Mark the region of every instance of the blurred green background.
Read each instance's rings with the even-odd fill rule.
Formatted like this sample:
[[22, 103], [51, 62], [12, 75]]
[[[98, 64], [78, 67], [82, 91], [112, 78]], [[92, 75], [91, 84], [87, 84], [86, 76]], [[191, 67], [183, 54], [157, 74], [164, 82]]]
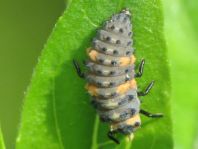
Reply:
[[173, 132], [175, 147], [175, 149], [198, 149], [198, 96], [197, 92], [198, 76], [198, 17], [198, 0], [164, 0], [165, 27], [165, 35], [167, 43], [169, 54], [170, 65], [172, 84], [172, 100], [171, 98], [172, 106]]
[[28, 0], [6, 1], [0, 0], [0, 70], [1, 68], [0, 77], [0, 120], [2, 129], [4, 136], [5, 142], [8, 149], [13, 149], [19, 123], [21, 110], [22, 110], [23, 98], [24, 93], [30, 81], [34, 66], [36, 65], [38, 56], [40, 55], [41, 50], [49, 35], [54, 25], [58, 18], [62, 13], [65, 7], [65, 2], [62, 0], [42, 0], [26, 1]]
[[[23, 95], [30, 80], [33, 69], [37, 62], [37, 59], [57, 19], [62, 13], [65, 8], [65, 0], [59, 0], [55, 1], [49, 0], [31, 1], [20, 0], [16, 1], [0, 1], [0, 67], [1, 71], [0, 76], [0, 121], [6, 145], [8, 149], [14, 148], [14, 143], [19, 125], [20, 115], [23, 103]], [[165, 35], [167, 43], [172, 84], [172, 116], [173, 120], [175, 148], [178, 149], [198, 149], [198, 100], [197, 96], [198, 72], [198, 0], [163, 0], [164, 9], [165, 29]]]

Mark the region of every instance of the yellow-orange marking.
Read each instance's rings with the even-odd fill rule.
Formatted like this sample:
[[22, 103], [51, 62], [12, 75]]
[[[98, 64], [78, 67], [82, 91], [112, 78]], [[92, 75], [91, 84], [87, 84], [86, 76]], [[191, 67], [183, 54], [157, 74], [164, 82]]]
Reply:
[[87, 51], [88, 55], [92, 61], [96, 61], [96, 60], [98, 53], [97, 51], [91, 48], [88, 48]]
[[130, 64], [134, 64], [136, 59], [134, 55], [130, 56], [132, 57], [121, 57], [119, 61], [120, 61], [120, 66], [125, 66]]
[[89, 84], [86, 84], [85, 88], [87, 89], [89, 94], [93, 96], [97, 96], [97, 87], [93, 85]]
[[[136, 122], [140, 122], [141, 120], [140, 121], [140, 117], [139, 113], [130, 118], [122, 122], [125, 123], [127, 125], [132, 125], [133, 126]], [[117, 123], [113, 123], [110, 125], [111, 129], [112, 130], [116, 130], [118, 127], [120, 123], [118, 121]]]
[[128, 119], [125, 121], [127, 125], [133, 125], [137, 122], [140, 122], [140, 117], [139, 113], [137, 114], [129, 119]]
[[120, 86], [117, 87], [117, 91], [116, 92], [120, 94], [122, 94], [129, 90], [130, 89], [132, 89], [136, 87], [136, 82], [134, 78], [133, 80], [131, 80], [125, 83], [120, 85]]

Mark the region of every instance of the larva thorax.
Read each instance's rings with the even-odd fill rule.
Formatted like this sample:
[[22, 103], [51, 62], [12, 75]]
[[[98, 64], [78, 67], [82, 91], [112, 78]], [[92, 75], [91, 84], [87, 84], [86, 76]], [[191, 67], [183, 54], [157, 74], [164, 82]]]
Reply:
[[93, 40], [92, 47], [87, 50], [88, 55], [90, 59], [86, 64], [89, 70], [89, 71], [86, 75], [86, 79], [88, 83], [86, 86], [86, 88], [92, 97], [92, 103], [96, 109], [102, 121], [110, 123], [111, 129], [127, 135], [131, 134], [140, 124], [139, 111], [140, 102], [137, 96], [137, 87], [136, 82], [134, 78], [135, 73], [134, 70], [134, 66], [135, 58], [133, 54], [134, 49], [132, 48], [133, 40], [131, 39], [132, 35], [132, 28], [129, 11], [124, 10], [120, 13], [112, 16], [110, 20], [105, 22], [105, 26], [97, 32], [97, 36]]

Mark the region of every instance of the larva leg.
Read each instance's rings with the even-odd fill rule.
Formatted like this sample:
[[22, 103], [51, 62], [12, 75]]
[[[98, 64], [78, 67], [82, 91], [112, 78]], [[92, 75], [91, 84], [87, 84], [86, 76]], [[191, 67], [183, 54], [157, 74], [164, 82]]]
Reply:
[[86, 66], [87, 65], [87, 61], [85, 60], [83, 60], [82, 63]]
[[135, 75], [136, 78], [141, 77], [143, 73], [145, 61], [143, 58], [139, 66], [139, 72], [136, 74]]
[[153, 86], [154, 85], [154, 81], [152, 81], [147, 87], [145, 91], [138, 92], [138, 96], [143, 96], [147, 95]]
[[115, 138], [115, 133], [116, 135], [117, 131], [109, 131], [107, 135], [108, 135], [109, 139], [110, 139], [115, 142], [115, 143], [120, 144], [119, 140]]
[[73, 60], [73, 64], [79, 77], [81, 78], [85, 78], [85, 74], [82, 72], [80, 67], [77, 61]]
[[140, 113], [148, 117], [154, 118], [158, 118], [163, 117], [163, 114], [161, 113], [151, 114], [151, 113], [146, 111], [142, 109], [141, 108]]

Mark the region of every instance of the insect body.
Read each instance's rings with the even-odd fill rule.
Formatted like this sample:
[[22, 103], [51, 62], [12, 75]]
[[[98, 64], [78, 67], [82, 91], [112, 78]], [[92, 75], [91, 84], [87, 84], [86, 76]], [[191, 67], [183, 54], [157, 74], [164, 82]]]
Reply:
[[143, 114], [149, 117], [162, 117], [162, 114], [151, 114], [141, 109], [140, 108], [140, 101], [138, 97], [146, 95], [150, 90], [154, 83], [153, 81], [150, 83], [144, 92], [137, 92], [137, 85], [135, 79], [137, 77], [142, 77], [143, 69], [145, 61], [143, 59], [141, 62], [138, 73], [135, 73], [134, 66], [135, 61], [135, 57], [133, 54], [134, 49], [132, 48], [133, 40], [131, 39], [132, 35], [131, 15], [128, 10], [124, 10], [119, 13], [112, 16], [110, 20], [106, 21], [106, 22], [102, 29], [99, 30], [96, 38], [94, 38], [92, 47], [87, 50], [87, 52], [89, 59], [86, 63], [88, 70], [86, 73], [81, 72], [79, 65], [75, 60], [73, 62], [77, 72], [80, 77], [86, 79], [88, 83], [87, 82], [86, 88], [91, 96], [92, 96], [91, 101], [93, 105], [96, 109], [102, 122], [106, 122], [110, 124], [110, 129], [108, 133], [108, 137], [117, 143], [120, 141], [115, 137], [116, 133], [120, 133], [131, 137], [136, 129], [141, 125], [140, 117], [139, 113]]

